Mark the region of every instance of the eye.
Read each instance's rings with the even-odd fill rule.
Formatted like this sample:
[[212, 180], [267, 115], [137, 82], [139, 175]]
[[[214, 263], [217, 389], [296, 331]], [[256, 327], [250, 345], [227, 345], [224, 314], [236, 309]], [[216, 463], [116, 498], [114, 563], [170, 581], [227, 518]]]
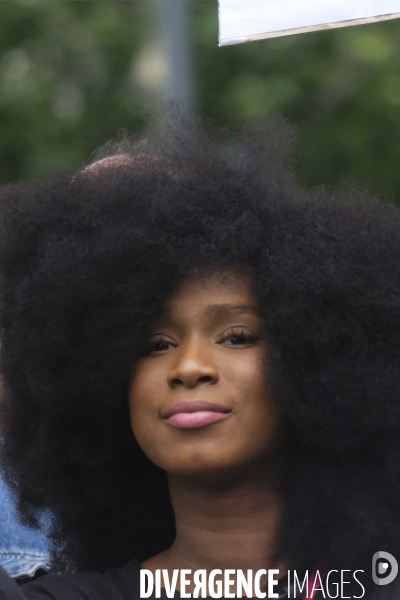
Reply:
[[228, 330], [222, 334], [217, 343], [227, 346], [236, 347], [249, 347], [255, 344], [259, 339], [259, 335], [253, 333], [249, 331], [242, 328], [233, 328]]
[[165, 353], [175, 347], [175, 344], [169, 339], [163, 336], [152, 336], [149, 340], [146, 349], [146, 354], [151, 355], [156, 355]]

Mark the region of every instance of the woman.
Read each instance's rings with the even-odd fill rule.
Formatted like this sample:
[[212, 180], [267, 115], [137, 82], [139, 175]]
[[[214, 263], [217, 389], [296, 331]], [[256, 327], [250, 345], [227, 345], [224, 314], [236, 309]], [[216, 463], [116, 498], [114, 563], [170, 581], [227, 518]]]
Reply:
[[[7, 395], [4, 407], [6, 476], [20, 497], [19, 509], [29, 523], [39, 506], [54, 512], [52, 535], [55, 568], [73, 573], [47, 576], [16, 591], [3, 575], [0, 597], [39, 600], [139, 598], [139, 566], [154, 576], [164, 569], [172, 580], [174, 570], [277, 570], [280, 598], [285, 597], [290, 571], [319, 573], [322, 585], [331, 572], [330, 597], [369, 597], [396, 592], [396, 584], [372, 587], [371, 556], [382, 550], [400, 558], [400, 404], [398, 400], [400, 333], [400, 212], [350, 188], [331, 195], [322, 189], [303, 191], [294, 184], [291, 172], [279, 166], [279, 136], [270, 134], [272, 147], [227, 153], [207, 140], [159, 145], [157, 149], [128, 144], [78, 173], [60, 173], [43, 182], [8, 186], [1, 191], [2, 365]], [[313, 590], [308, 597], [327, 597], [326, 589]], [[194, 592], [195, 582], [191, 581], [185, 591]], [[262, 573], [260, 590], [268, 577]]]

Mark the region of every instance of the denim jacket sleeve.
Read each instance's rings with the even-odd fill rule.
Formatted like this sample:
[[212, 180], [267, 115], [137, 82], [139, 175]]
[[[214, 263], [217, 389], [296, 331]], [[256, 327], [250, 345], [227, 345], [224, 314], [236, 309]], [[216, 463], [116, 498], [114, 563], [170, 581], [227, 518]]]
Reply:
[[[48, 570], [49, 566], [48, 546], [48, 542], [44, 533], [27, 528], [20, 524], [13, 500], [4, 482], [0, 475], [0, 564], [10, 576], [15, 578], [22, 577], [32, 577], [38, 569]], [[43, 529], [46, 530], [46, 518], [43, 514]]]

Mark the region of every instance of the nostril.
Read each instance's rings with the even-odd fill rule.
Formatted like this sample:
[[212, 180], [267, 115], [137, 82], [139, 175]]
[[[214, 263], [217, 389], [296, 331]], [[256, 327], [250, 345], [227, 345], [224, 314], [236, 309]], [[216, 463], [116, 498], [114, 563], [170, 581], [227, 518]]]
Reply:
[[203, 382], [207, 382], [212, 381], [212, 377], [210, 376], [201, 376], [198, 380], [198, 381]]
[[210, 375], [198, 376], [194, 374], [191, 374], [187, 376], [178, 377], [174, 377], [169, 380], [171, 385], [176, 386], [180, 386], [184, 385], [191, 387], [193, 387], [201, 383], [212, 383], [215, 379]]

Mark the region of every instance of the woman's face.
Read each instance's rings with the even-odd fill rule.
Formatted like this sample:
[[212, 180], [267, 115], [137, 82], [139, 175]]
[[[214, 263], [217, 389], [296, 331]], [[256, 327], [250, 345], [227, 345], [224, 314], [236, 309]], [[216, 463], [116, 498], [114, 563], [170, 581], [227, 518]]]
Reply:
[[281, 439], [282, 417], [270, 393], [266, 368], [267, 346], [262, 336], [263, 320], [248, 281], [226, 274], [222, 279], [221, 274], [205, 279], [187, 279], [168, 299], [161, 315], [151, 326], [147, 353], [137, 362], [129, 390], [129, 401], [132, 429], [139, 444], [149, 459], [170, 474], [189, 475], [204, 474], [262, 465], [277, 459]]

